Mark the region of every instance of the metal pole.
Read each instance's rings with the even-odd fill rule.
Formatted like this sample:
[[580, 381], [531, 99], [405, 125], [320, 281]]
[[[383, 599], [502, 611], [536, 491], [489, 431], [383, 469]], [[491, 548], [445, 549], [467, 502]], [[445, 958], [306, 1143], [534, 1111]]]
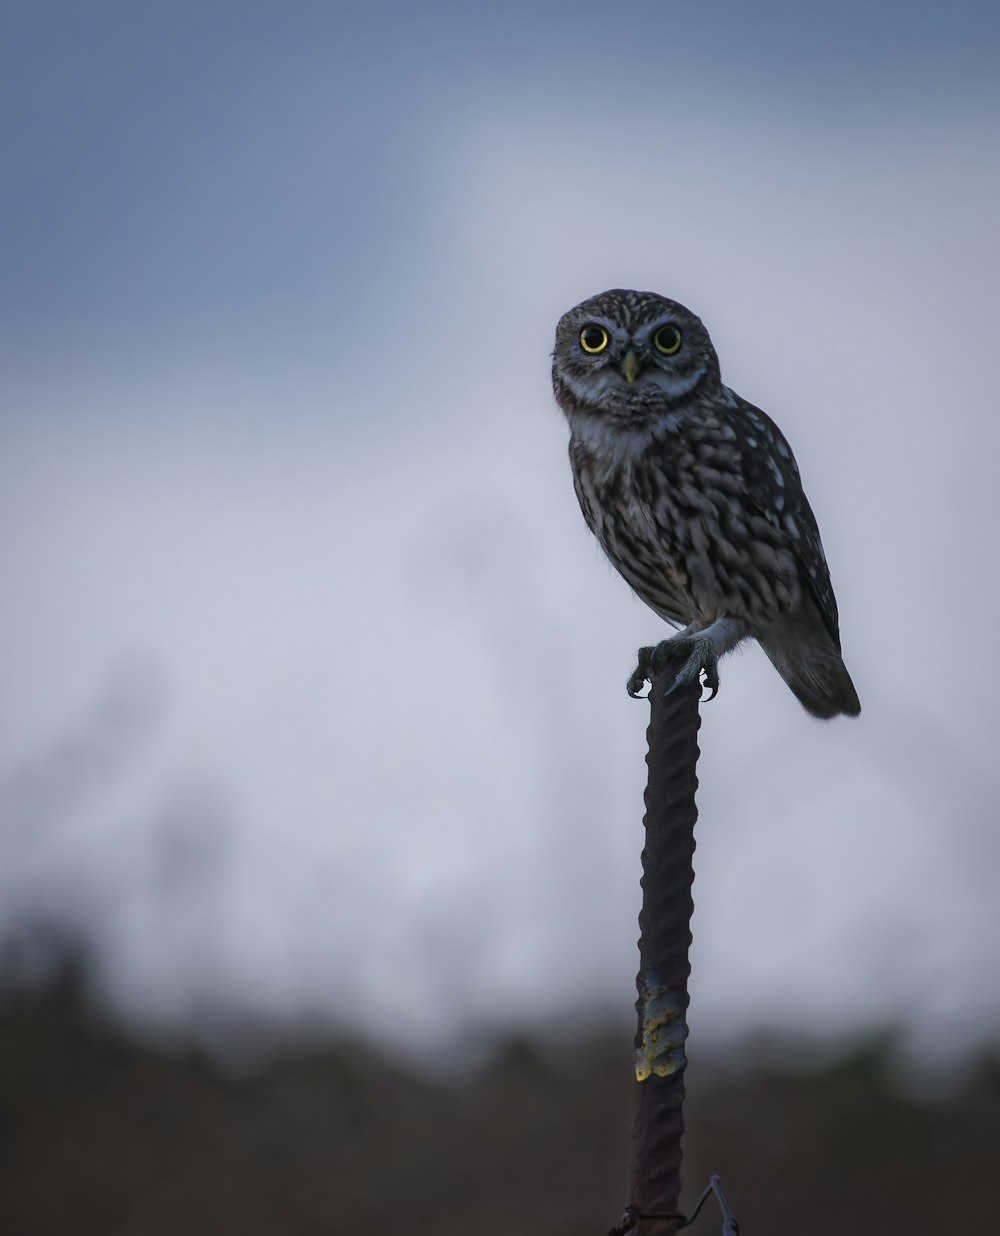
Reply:
[[661, 673], [651, 687], [645, 802], [645, 844], [642, 856], [642, 906], [639, 918], [640, 931], [635, 1069], [638, 1086], [638, 1105], [634, 1131], [630, 1208], [637, 1236], [665, 1236], [680, 1227], [682, 1109], [686, 1055], [690, 928], [693, 909], [692, 888], [697, 775], [700, 687], [690, 686], [668, 691], [673, 676]]

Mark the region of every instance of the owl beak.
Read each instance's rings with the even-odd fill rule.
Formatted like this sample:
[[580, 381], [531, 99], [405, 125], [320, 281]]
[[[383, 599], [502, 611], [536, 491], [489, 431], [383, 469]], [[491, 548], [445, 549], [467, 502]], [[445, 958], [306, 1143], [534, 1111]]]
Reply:
[[621, 370], [626, 379], [629, 384], [633, 383], [640, 369], [640, 361], [635, 351], [629, 350], [626, 354], [621, 363]]

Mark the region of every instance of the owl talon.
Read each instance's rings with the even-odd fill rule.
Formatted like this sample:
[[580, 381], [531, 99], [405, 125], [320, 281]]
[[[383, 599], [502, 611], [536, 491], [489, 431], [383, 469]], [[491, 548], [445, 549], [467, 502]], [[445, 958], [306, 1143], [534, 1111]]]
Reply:
[[719, 690], [720, 682], [717, 665], [711, 667], [703, 666], [704, 678], [703, 687], [711, 692], [703, 702], [707, 703], [714, 699], [717, 695]]
[[644, 646], [639, 649], [637, 655], [637, 667], [629, 677], [626, 687], [628, 693], [632, 698], [639, 699], [645, 698], [640, 694], [648, 681], [652, 685], [653, 677], [653, 660], [658, 646]]

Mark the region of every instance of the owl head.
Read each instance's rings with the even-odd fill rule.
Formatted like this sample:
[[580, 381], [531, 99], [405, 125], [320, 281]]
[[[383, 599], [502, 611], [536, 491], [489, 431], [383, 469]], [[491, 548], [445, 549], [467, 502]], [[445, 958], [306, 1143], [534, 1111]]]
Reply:
[[553, 358], [553, 383], [557, 400], [569, 416], [578, 413], [597, 415], [625, 423], [635, 423], [686, 401], [696, 392], [709, 394], [721, 384], [717, 354], [700, 319], [680, 303], [654, 293], [615, 289], [590, 298], [566, 313], [558, 323]]

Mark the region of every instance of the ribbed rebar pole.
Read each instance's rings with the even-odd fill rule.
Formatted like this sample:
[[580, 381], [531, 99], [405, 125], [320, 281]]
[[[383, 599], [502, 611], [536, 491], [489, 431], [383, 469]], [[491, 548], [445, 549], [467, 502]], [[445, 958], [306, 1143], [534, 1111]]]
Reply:
[[691, 686], [669, 690], [673, 675], [663, 674], [654, 682], [650, 695], [644, 825], [646, 842], [642, 853], [642, 906], [639, 917], [640, 931], [635, 1068], [638, 1090], [633, 1149], [631, 1207], [639, 1236], [665, 1236], [678, 1230], [680, 1205], [686, 1024], [691, 933], [694, 838], [700, 687]]

